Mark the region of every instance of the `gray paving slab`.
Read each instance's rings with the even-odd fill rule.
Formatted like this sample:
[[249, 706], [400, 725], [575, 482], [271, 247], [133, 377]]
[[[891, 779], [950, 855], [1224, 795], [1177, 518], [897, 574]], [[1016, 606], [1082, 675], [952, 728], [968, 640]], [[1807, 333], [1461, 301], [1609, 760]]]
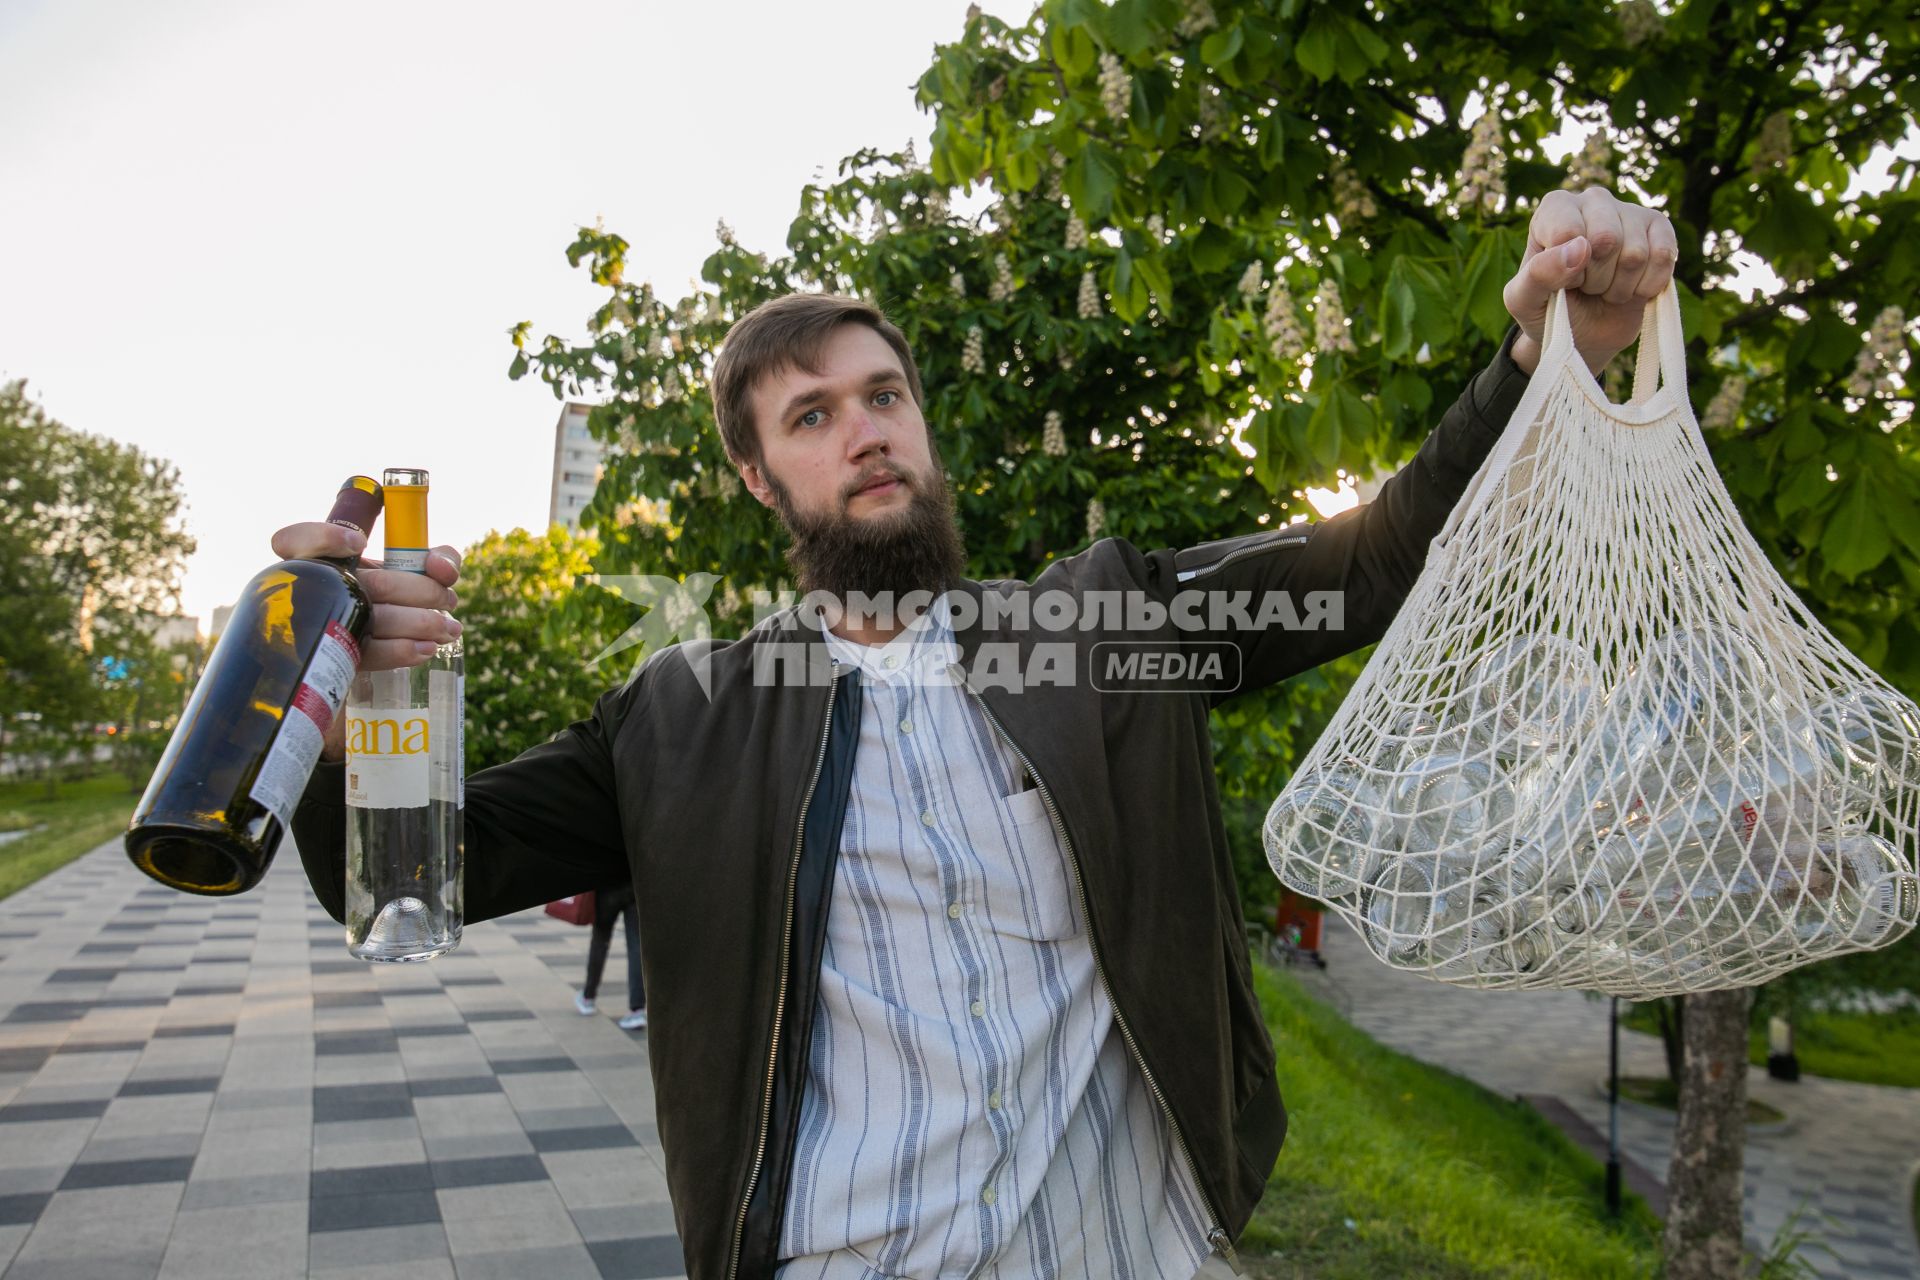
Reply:
[[[242, 897], [212, 903], [172, 893], [141, 878], [111, 842], [0, 903], [0, 1276], [7, 1280], [212, 1280], [351, 1275], [357, 1280], [638, 1274], [677, 1275], [681, 1266], [658, 1148], [645, 1038], [618, 1030], [615, 1009], [593, 1019], [575, 1014], [570, 996], [583, 977], [587, 934], [536, 912], [469, 927], [462, 950], [429, 965], [377, 968], [347, 957], [341, 933], [314, 904], [294, 848], [284, 847], [262, 885]], [[624, 938], [616, 934], [607, 974], [625, 975]]]
[[[1920, 1091], [1809, 1077], [1788, 1085], [1756, 1071], [1749, 1075], [1750, 1093], [1789, 1115], [1783, 1130], [1750, 1129], [1744, 1165], [1744, 1218], [1750, 1244], [1761, 1248], [1776, 1238], [1789, 1214], [1798, 1210], [1820, 1244], [1802, 1255], [1819, 1275], [1837, 1280], [1913, 1280], [1920, 1275], [1920, 1250], [1908, 1220], [1911, 1182], [1920, 1154]], [[1327, 970], [1292, 970], [1354, 1023], [1392, 1048], [1458, 1073], [1503, 1096], [1546, 1095], [1557, 1098], [1603, 1134], [1608, 1129], [1608, 1107], [1600, 1088], [1607, 1071], [1609, 1002], [1574, 992], [1483, 992], [1441, 984], [1381, 965], [1346, 926], [1330, 915], [1323, 947]], [[1673, 1130], [1671, 1114], [1630, 1103], [1620, 1108], [1621, 1147], [1625, 1155], [1662, 1180], [1668, 1168]], [[1622, 1030], [1621, 1070], [1628, 1075], [1664, 1075], [1664, 1054], [1658, 1038]]]

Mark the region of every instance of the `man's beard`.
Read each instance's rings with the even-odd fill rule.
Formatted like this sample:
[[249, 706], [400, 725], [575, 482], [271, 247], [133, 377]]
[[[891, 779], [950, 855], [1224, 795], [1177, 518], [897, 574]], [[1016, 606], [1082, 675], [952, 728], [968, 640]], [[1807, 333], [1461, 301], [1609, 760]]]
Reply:
[[777, 512], [792, 540], [786, 556], [803, 594], [824, 592], [844, 603], [855, 591], [876, 598], [888, 592], [896, 602], [911, 592], [924, 591], [936, 597], [964, 576], [966, 557], [944, 473], [936, 462], [928, 476], [916, 477], [889, 463], [856, 481], [853, 493], [882, 473], [893, 475], [909, 492], [905, 509], [858, 519], [847, 512], [852, 493], [842, 492], [836, 512], [822, 514], [799, 511], [784, 486], [769, 473], [765, 474]]

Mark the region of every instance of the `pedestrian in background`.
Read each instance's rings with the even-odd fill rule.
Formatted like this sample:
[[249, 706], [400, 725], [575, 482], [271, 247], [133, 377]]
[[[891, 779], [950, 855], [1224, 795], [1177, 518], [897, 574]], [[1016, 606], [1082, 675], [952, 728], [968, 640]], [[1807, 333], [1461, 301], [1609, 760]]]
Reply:
[[635, 893], [631, 881], [617, 886], [596, 891], [585, 984], [573, 1001], [578, 1013], [590, 1016], [597, 1012], [595, 1001], [609, 952], [615, 918], [624, 915], [628, 974], [629, 1012], [618, 1019], [618, 1025], [627, 1031], [646, 1028], [645, 994], [641, 963]]

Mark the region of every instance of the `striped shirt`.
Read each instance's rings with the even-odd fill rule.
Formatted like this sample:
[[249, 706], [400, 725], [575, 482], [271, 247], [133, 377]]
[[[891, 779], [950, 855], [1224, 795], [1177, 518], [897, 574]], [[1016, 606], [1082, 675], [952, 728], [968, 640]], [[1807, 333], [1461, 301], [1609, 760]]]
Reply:
[[869, 1280], [873, 1277], [1117, 1277], [1126, 1280], [1191, 1280], [1208, 1255], [1204, 1202], [1124, 1041], [1097, 973], [1070, 864], [1040, 793], [949, 666], [960, 658], [941, 601], [886, 646], [871, 648], [828, 636], [834, 659], [859, 666], [865, 684], [855, 768], [829, 910], [815, 1022], [779, 1257], [781, 1280]]

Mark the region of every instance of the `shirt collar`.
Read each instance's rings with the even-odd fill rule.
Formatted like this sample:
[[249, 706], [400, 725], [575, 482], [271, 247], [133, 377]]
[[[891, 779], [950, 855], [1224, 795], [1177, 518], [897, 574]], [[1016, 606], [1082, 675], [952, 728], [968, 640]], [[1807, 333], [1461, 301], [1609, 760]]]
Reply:
[[857, 667], [869, 678], [884, 681], [899, 681], [924, 677], [928, 671], [944, 671], [959, 658], [959, 650], [951, 626], [947, 595], [943, 593], [899, 634], [884, 644], [872, 646], [848, 640], [829, 631], [824, 633], [830, 654], [836, 661]]

